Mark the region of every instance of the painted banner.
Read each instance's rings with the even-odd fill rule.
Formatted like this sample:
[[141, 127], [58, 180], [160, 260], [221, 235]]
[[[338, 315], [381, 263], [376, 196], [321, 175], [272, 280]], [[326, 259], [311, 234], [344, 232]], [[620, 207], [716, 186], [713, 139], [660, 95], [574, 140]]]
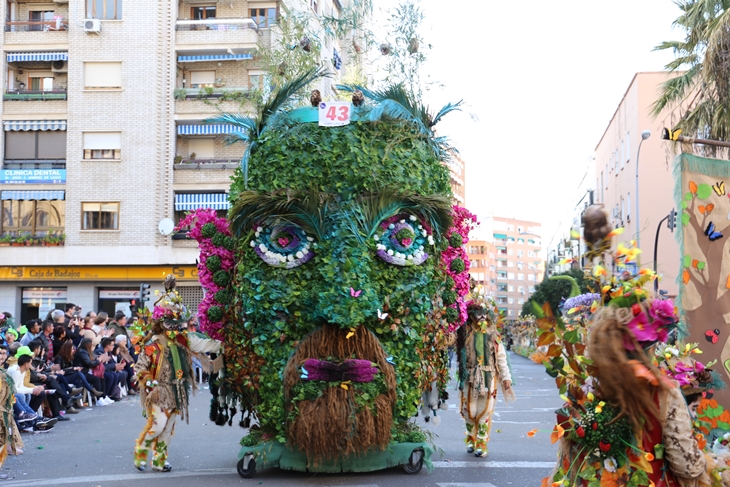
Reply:
[[6, 169], [0, 171], [0, 184], [15, 184], [19, 185], [28, 184], [66, 184], [66, 169], [30, 169], [26, 170], [20, 169]]
[[[727, 244], [730, 240], [730, 201], [725, 185], [730, 189], [730, 166], [727, 161], [699, 157], [683, 153], [674, 160], [675, 198], [681, 220], [682, 231], [676, 233], [679, 242], [682, 259], [681, 265], [679, 302], [690, 331], [689, 342], [699, 342], [704, 353], [698, 359], [705, 363], [718, 360], [712, 368], [720, 373], [726, 384], [730, 385], [730, 252]], [[730, 388], [715, 393], [715, 398], [726, 408], [730, 408]]]

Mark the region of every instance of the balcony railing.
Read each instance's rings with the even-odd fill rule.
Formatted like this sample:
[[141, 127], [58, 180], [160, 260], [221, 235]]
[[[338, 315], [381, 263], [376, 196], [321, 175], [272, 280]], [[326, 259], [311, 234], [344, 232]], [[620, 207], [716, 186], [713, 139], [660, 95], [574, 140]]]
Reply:
[[181, 31], [206, 30], [219, 30], [226, 31], [252, 29], [258, 31], [258, 25], [252, 18], [213, 18], [209, 19], [187, 20], [176, 20], [176, 30]]
[[37, 31], [41, 32], [56, 31], [64, 31], [68, 30], [68, 19], [59, 18], [51, 21], [6, 21], [5, 26], [5, 32], [20, 32]]
[[48, 100], [67, 100], [67, 92], [64, 90], [40, 91], [34, 90], [7, 90], [4, 95], [3, 99], [7, 101], [12, 100], [21, 100], [26, 101], [35, 100], [39, 100], [43, 101]]
[[2, 164], [2, 169], [66, 169], [66, 159], [55, 159], [33, 160], [11, 160], [5, 159]]
[[183, 170], [190, 169], [234, 169], [240, 165], [240, 159], [182, 159], [176, 158], [175, 163], [173, 168], [177, 170], [179, 169]]
[[196, 99], [219, 98], [227, 97], [233, 99], [238, 99], [239, 96], [248, 97], [252, 90], [247, 87], [211, 87], [207, 88], [179, 88], [174, 91], [174, 96], [176, 100]]

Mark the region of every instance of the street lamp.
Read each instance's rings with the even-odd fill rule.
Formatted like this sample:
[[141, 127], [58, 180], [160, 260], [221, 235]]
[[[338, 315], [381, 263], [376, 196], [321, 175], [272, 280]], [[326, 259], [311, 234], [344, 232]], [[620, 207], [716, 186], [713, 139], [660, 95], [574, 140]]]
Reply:
[[[641, 134], [641, 139], [637, 150], [636, 167], [635, 185], [636, 205], [635, 203], [636, 211], [636, 222], [637, 230], [636, 228], [637, 247], [641, 248], [640, 241], [640, 227], [639, 229], [640, 221], [639, 194], [639, 159], [641, 146], [644, 140], [648, 139], [651, 135], [651, 131], [647, 130], [643, 130]], [[640, 255], [637, 258], [637, 264], [640, 265]]]

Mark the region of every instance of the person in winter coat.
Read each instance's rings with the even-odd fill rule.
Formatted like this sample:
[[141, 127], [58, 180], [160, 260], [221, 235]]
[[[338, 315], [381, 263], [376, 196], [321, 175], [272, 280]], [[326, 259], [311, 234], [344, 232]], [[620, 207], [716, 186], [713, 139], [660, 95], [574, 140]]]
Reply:
[[75, 353], [73, 365], [81, 367], [81, 371], [90, 385], [92, 385], [92, 393], [97, 399], [96, 405], [105, 406], [114, 402], [114, 401], [105, 397], [104, 391], [106, 387], [103, 375], [98, 378], [93, 372], [94, 368], [98, 366], [101, 362], [97, 359], [92, 350], [92, 340], [85, 338], [81, 340], [79, 347]]

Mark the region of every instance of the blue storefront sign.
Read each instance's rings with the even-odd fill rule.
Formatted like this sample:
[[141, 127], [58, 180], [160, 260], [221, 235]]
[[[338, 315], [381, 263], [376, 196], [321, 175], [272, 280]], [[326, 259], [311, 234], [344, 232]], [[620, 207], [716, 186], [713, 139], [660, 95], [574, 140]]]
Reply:
[[0, 184], [66, 184], [66, 169], [7, 169], [5, 170], [0, 170]]

